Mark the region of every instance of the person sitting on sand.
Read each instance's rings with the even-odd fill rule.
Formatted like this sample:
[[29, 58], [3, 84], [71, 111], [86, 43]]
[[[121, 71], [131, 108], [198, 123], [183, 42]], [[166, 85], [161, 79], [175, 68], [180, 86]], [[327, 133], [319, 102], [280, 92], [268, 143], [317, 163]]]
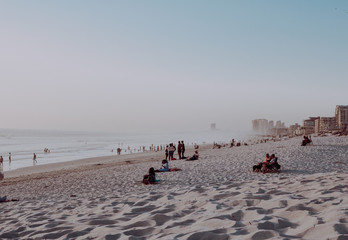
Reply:
[[301, 146], [305, 146], [310, 143], [311, 143], [311, 140], [308, 136], [304, 136], [304, 138], [302, 142]]
[[281, 166], [278, 163], [278, 158], [274, 155], [276, 154], [269, 155], [267, 152], [265, 160], [263, 162], [259, 162], [259, 163], [253, 166], [253, 171], [256, 172], [261, 172], [265, 173], [268, 172], [273, 172], [279, 170]]
[[269, 168], [274, 170], [277, 169], [279, 170], [281, 166], [278, 164], [278, 157], [274, 156], [276, 155], [274, 154], [271, 155], [271, 160], [269, 166], [270, 164], [271, 168]]
[[269, 164], [271, 160], [271, 158], [269, 154], [270, 153], [267, 153], [265, 159], [263, 163]]
[[194, 153], [194, 154], [191, 158], [187, 159], [187, 161], [198, 160], [199, 159], [199, 155], [197, 149]]
[[141, 181], [145, 184], [155, 184], [160, 180], [156, 180], [156, 178], [155, 171], [153, 167], [152, 166], [149, 170], [149, 173], [148, 174], [143, 176], [143, 181]]
[[170, 170], [169, 167], [168, 161], [165, 159], [163, 160], [162, 161], [162, 167], [159, 169], [155, 171], [159, 172], [166, 172]]

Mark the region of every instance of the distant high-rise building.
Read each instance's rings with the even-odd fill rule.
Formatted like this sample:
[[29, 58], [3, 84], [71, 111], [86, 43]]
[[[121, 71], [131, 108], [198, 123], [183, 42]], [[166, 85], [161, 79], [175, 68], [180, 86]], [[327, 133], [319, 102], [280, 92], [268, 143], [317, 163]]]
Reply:
[[272, 120], [271, 119], [268, 123], [268, 129], [270, 129], [274, 128], [274, 121]]
[[282, 124], [280, 120], [279, 119], [276, 123], [275, 128], [282, 128]]
[[215, 130], [216, 128], [216, 123], [211, 123], [210, 128], [211, 130]]
[[347, 130], [348, 122], [348, 106], [346, 105], [337, 105], [335, 111], [335, 115], [337, 127], [341, 130]]
[[264, 119], [256, 119], [252, 121], [253, 132], [254, 131], [262, 133], [267, 133], [268, 129], [269, 129], [269, 125], [268, 120]]

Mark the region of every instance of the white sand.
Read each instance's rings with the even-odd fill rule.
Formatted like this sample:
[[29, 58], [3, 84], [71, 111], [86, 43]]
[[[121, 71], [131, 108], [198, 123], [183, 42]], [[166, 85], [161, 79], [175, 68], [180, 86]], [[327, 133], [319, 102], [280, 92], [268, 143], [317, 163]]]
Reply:
[[[0, 203], [0, 239], [191, 239], [348, 239], [348, 137], [313, 137], [314, 146], [300, 147], [301, 138], [230, 148], [213, 149], [209, 147], [200, 150], [201, 160], [189, 162], [180, 160], [170, 162], [171, 167], [180, 167], [182, 171], [157, 174], [161, 184], [144, 186], [141, 182], [149, 167], [160, 167], [163, 153], [146, 153], [112, 157], [97, 158], [53, 165], [33, 167], [6, 173], [4, 180], [0, 182], [0, 196], [6, 195], [10, 198], [17, 198], [21, 201]], [[281, 173], [253, 173], [251, 169], [255, 162], [262, 161], [266, 152], [276, 154], [283, 169]], [[193, 155], [193, 149], [189, 149], [186, 155]]]

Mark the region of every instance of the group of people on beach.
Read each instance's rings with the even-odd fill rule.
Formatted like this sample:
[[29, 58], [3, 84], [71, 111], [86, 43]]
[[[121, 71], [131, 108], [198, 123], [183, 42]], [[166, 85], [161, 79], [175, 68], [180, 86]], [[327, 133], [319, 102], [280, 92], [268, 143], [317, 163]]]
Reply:
[[312, 142], [311, 137], [312, 136], [306, 136], [302, 137], [304, 138], [302, 141], [301, 146], [306, 146], [306, 145], [311, 143]]
[[[3, 168], [4, 160], [3, 156], [0, 156], [0, 170], [4, 169]], [[12, 156], [10, 151], [8, 157], [9, 166], [10, 165], [11, 165], [12, 160]], [[36, 164], [37, 162], [37, 158], [36, 153], [33, 153], [33, 163]], [[47, 152], [45, 147], [44, 152], [47, 153], [45, 152], [49, 153], [50, 152], [47, 148]]]
[[176, 150], [177, 152], [179, 160], [180, 159], [186, 159], [186, 157], [184, 155], [186, 150], [185, 147], [184, 141], [178, 141], [178, 143], [177, 147], [172, 143], [171, 143], [168, 145], [166, 145], [165, 152], [165, 159], [172, 160], [176, 160], [176, 158], [174, 158], [174, 154]]
[[165, 153], [165, 159], [162, 160], [162, 166], [158, 169], [155, 170], [153, 167], [150, 168], [147, 174], [143, 176], [143, 181], [141, 181], [145, 184], [154, 184], [160, 181], [156, 179], [156, 172], [180, 171], [182, 169], [176, 168], [170, 168], [169, 165], [169, 161], [176, 160], [176, 158], [174, 158], [174, 154], [177, 149], [179, 158], [180, 159], [186, 159], [186, 161], [188, 161], [199, 160], [198, 147], [195, 151], [192, 157], [188, 158], [184, 156], [185, 150], [185, 146], [184, 141], [178, 141], [178, 145], [176, 146], [172, 143], [171, 143], [166, 146]]

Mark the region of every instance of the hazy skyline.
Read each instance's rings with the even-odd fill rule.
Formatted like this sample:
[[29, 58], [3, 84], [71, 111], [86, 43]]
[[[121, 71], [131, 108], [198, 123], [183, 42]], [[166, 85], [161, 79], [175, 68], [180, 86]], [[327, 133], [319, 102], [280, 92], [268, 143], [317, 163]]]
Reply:
[[159, 1], [0, 1], [0, 24], [2, 31], [0, 40], [1, 118], [0, 128], [112, 131], [178, 131], [209, 129], [211, 123], [216, 123], [218, 129], [230, 129], [251, 130], [251, 120], [259, 118], [285, 122], [287, 126], [299, 122], [311, 116], [334, 116], [335, 105], [347, 105], [348, 71], [348, 1]]

